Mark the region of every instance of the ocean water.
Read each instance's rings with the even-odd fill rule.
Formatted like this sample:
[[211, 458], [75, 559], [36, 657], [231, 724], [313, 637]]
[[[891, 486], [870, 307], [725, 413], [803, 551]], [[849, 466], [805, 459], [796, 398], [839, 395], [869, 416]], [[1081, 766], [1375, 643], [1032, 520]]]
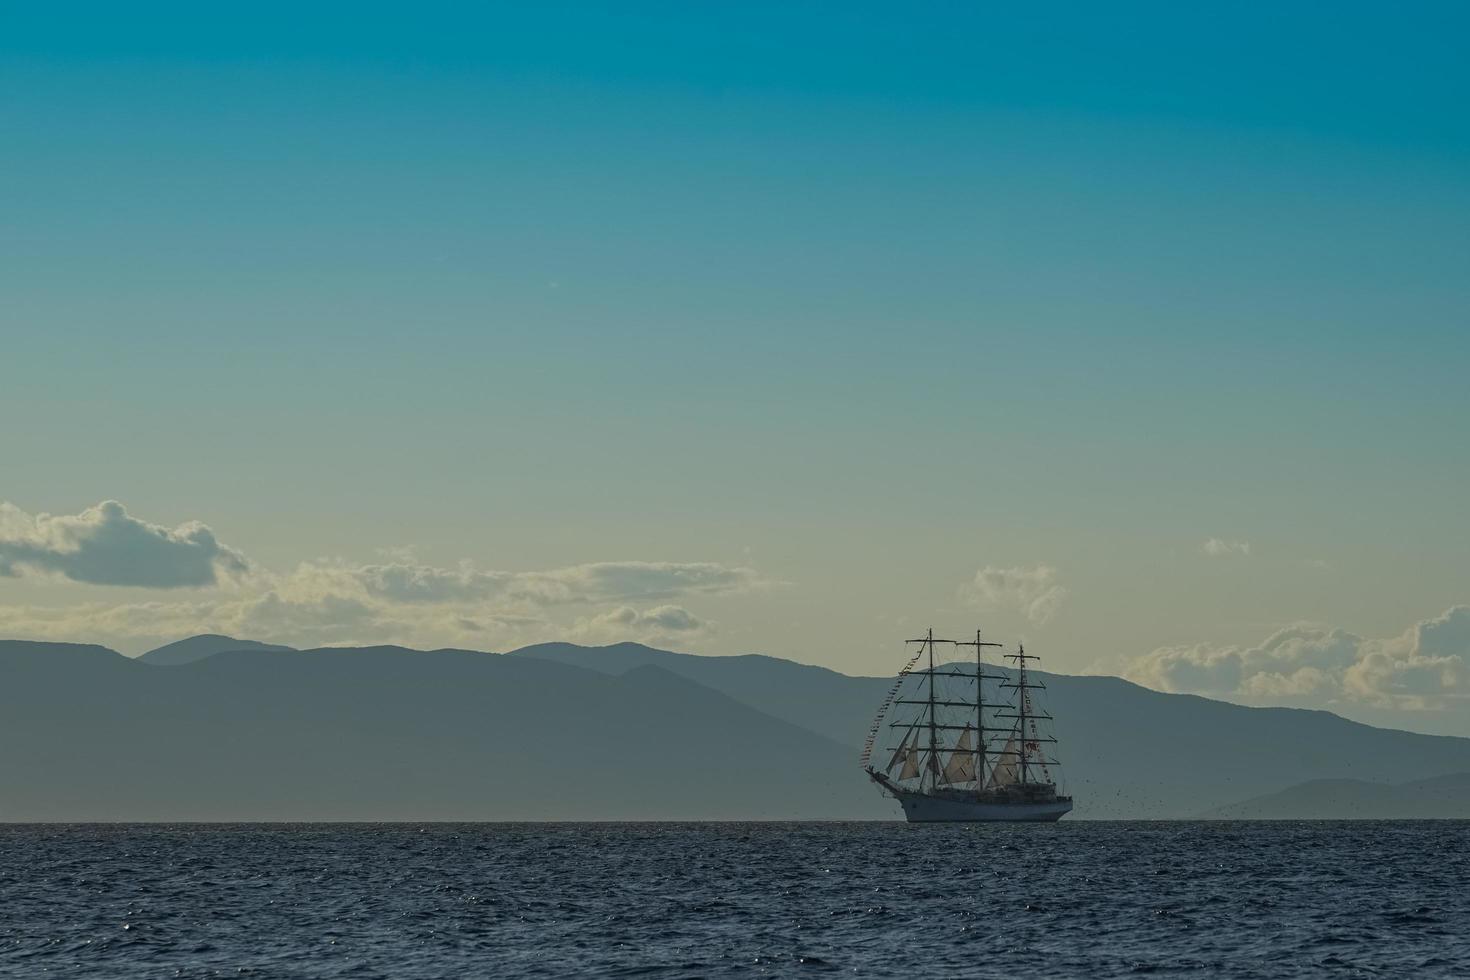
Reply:
[[902, 823], [0, 826], [0, 977], [489, 977], [902, 976], [906, 977], [1323, 976], [1401, 977], [1470, 976], [1470, 823], [1064, 823], [1045, 826], [910, 826]]

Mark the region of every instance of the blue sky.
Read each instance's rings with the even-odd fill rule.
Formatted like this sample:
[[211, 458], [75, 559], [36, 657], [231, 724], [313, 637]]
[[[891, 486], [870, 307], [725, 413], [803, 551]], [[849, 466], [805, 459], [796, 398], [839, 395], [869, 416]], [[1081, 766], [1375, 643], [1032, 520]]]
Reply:
[[[428, 6], [8, 10], [0, 37], [0, 412], [0, 500], [10, 501], [13, 554], [33, 555], [48, 533], [72, 547], [103, 524], [41, 526], [37, 514], [77, 515], [110, 498], [152, 528], [200, 521], [257, 570], [249, 582], [165, 590], [68, 578], [66, 563], [22, 562], [0, 585], [9, 632], [104, 640], [133, 651], [184, 627], [249, 625], [287, 642], [392, 640], [502, 648], [532, 639], [638, 637], [708, 652], [764, 651], [856, 671], [885, 671], [905, 633], [927, 624], [1025, 637], [1059, 669], [1131, 672], [1160, 686], [1183, 683], [1170, 664], [1257, 662], [1270, 637], [1299, 623], [1360, 638], [1320, 686], [1284, 653], [1266, 681], [1209, 694], [1287, 698], [1470, 730], [1455, 692], [1470, 660], [1437, 668], [1414, 630], [1470, 599], [1470, 522], [1465, 512], [1470, 213], [1463, 8], [1444, 6], [1051, 5], [1038, 12], [952, 6]], [[323, 602], [360, 587], [368, 565], [453, 570], [474, 567], [585, 583], [588, 564], [653, 563], [677, 581], [624, 592], [599, 585], [554, 610], [522, 590], [415, 606], [335, 625]], [[1441, 678], [1439, 691], [1351, 689], [1347, 671], [1380, 654]], [[238, 604], [271, 595], [299, 605], [295, 619], [242, 618]], [[672, 566], [748, 570], [707, 589]]]

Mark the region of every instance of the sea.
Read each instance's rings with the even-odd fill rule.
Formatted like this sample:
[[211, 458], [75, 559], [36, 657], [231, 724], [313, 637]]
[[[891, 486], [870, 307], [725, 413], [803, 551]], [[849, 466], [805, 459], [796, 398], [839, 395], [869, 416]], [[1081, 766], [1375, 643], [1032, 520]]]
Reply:
[[426, 978], [807, 976], [1044, 978], [1165, 977], [1470, 977], [1470, 822], [1066, 822], [1050, 825], [909, 825], [901, 823], [731, 823], [159, 825], [0, 825], [0, 977], [196, 977]]

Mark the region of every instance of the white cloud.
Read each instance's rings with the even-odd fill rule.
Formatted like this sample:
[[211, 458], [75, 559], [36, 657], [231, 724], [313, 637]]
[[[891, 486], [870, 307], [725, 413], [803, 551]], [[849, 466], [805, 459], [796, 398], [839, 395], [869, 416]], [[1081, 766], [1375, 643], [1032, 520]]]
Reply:
[[83, 583], [154, 588], [198, 587], [215, 585], [221, 577], [241, 576], [251, 569], [243, 555], [219, 542], [209, 527], [194, 520], [172, 528], [133, 518], [119, 502], [108, 500], [74, 515], [28, 515], [10, 503], [0, 502], [0, 577], [28, 575], [57, 577]]
[[415, 563], [396, 562], [352, 567], [342, 563], [305, 566], [302, 573], [345, 579], [344, 584], [360, 586], [368, 595], [396, 602], [442, 602], [465, 601], [498, 597], [504, 594], [515, 577], [512, 573], [476, 570], [471, 563], [462, 563], [458, 568], [446, 569]]
[[1448, 700], [1464, 701], [1470, 694], [1470, 606], [1454, 606], [1439, 617], [1417, 623], [1398, 639], [1373, 646], [1346, 672], [1345, 685], [1350, 692], [1368, 699], [1416, 706], [1420, 704], [1441, 704]]
[[[394, 643], [417, 647], [456, 646], [501, 649], [564, 636], [615, 638], [697, 637], [713, 627], [683, 606], [657, 600], [738, 593], [770, 585], [754, 569], [707, 562], [597, 562], [533, 571], [485, 570], [467, 561], [449, 569], [420, 562], [409, 549], [396, 549], [384, 560], [364, 565], [329, 559], [305, 562], [285, 575], [250, 567], [239, 553], [218, 542], [206, 526], [191, 523], [170, 530], [133, 519], [120, 504], [108, 502], [72, 518], [31, 517], [8, 505], [0, 505], [0, 575], [38, 575], [58, 580], [140, 586], [206, 585], [230, 575], [235, 589], [190, 601], [0, 606], [0, 636], [99, 642], [134, 651], [204, 631], [301, 646]], [[552, 612], [571, 605], [587, 610], [580, 618], [559, 620]]]
[[1322, 705], [1355, 702], [1374, 707], [1432, 711], [1462, 704], [1470, 695], [1470, 606], [1454, 606], [1438, 617], [1417, 623], [1399, 636], [1385, 639], [1364, 638], [1343, 630], [1301, 625], [1279, 630], [1260, 644], [1248, 647], [1207, 645], [1162, 647], [1132, 661], [1123, 676], [1159, 690]]
[[671, 605], [662, 605], [648, 610], [640, 614], [639, 619], [642, 623], [667, 631], [684, 632], [707, 629], [710, 625], [682, 607]]
[[150, 602], [115, 605], [92, 603], [64, 606], [0, 605], [0, 636], [99, 643], [134, 653], [197, 633], [213, 632], [301, 647], [394, 644], [422, 648], [450, 646], [503, 650], [564, 634], [567, 629], [538, 616], [479, 606], [379, 602], [331, 593], [305, 594], [288, 585], [260, 593], [196, 602]]
[[743, 592], [766, 584], [753, 569], [706, 563], [624, 561], [583, 564], [542, 571], [512, 572], [479, 569], [467, 561], [452, 569], [404, 562], [351, 566], [344, 563], [314, 563], [302, 567], [297, 574], [337, 580], [344, 586], [354, 583], [371, 596], [398, 602], [448, 602], [496, 599], [515, 600], [541, 605], [644, 601], [692, 595], [710, 595]]
[[[189, 601], [0, 606], [0, 636], [99, 642], [135, 650], [200, 632], [215, 632], [299, 646], [395, 643], [420, 647], [463, 645], [501, 649], [560, 636], [693, 637], [709, 632], [713, 625], [669, 600], [739, 593], [771, 585], [752, 568], [708, 562], [610, 561], [528, 571], [490, 570], [466, 561], [448, 568], [421, 562], [411, 547], [389, 548], [376, 563], [358, 564], [335, 558], [304, 562], [285, 575], [251, 566], [239, 552], [220, 543], [208, 527], [194, 521], [172, 529], [135, 519], [120, 504], [110, 500], [72, 517], [32, 516], [0, 502], [0, 576], [32, 576], [56, 581], [163, 588], [212, 585], [228, 578], [232, 590]], [[551, 615], [556, 609], [575, 606], [585, 611], [576, 619]]]
[[972, 581], [961, 587], [961, 597], [972, 605], [1016, 609], [1037, 625], [1045, 624], [1055, 613], [1068, 591], [1056, 582], [1056, 570], [1049, 565], [1039, 564], [1032, 568], [1018, 567], [1005, 568], [987, 567], [979, 570]]
[[710, 632], [714, 625], [701, 619], [682, 607], [674, 605], [662, 605], [641, 611], [627, 605], [614, 608], [596, 616], [579, 620], [573, 630], [575, 637], [597, 640], [653, 640], [678, 636], [686, 637]]
[[1229, 540], [1216, 537], [1211, 537], [1204, 542], [1201, 549], [1204, 554], [1211, 557], [1248, 557], [1251, 553], [1251, 546], [1249, 542], [1240, 540]]
[[515, 585], [516, 596], [540, 602], [588, 602], [657, 600], [679, 596], [725, 594], [748, 591], [767, 584], [753, 569], [710, 563], [690, 563], [624, 561], [583, 564], [545, 572], [528, 573], [517, 577]]
[[[237, 603], [229, 610], [241, 624], [242, 635], [341, 643], [364, 636], [377, 643], [390, 636], [410, 645], [496, 642], [505, 645], [560, 635], [637, 637], [698, 634], [710, 626], [680, 605], [661, 604], [640, 612], [627, 603], [650, 596], [711, 595], [744, 591], [764, 583], [754, 570], [708, 563], [608, 562], [526, 572], [482, 570], [466, 562], [453, 569], [406, 562], [356, 566], [342, 561], [305, 562], [289, 575], [275, 580], [267, 593]], [[564, 624], [549, 615], [549, 610], [568, 605], [597, 607], [613, 603], [617, 606]]]

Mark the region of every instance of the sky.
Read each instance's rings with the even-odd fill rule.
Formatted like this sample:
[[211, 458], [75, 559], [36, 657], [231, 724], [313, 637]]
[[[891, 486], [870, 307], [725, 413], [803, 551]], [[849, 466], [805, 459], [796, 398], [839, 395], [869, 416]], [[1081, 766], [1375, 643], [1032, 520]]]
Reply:
[[102, 642], [130, 654], [205, 629], [302, 646], [378, 642], [504, 650], [539, 640], [642, 641], [702, 654], [764, 652], [857, 674], [889, 673], [923, 629], [1024, 642], [1053, 671], [1116, 673], [1152, 686], [1253, 703], [1322, 707], [1373, 723], [1470, 736], [1470, 425], [1470, 127], [1465, 8], [1452, 4], [1092, 5], [449, 5], [33, 6], [0, 14], [0, 636]]

